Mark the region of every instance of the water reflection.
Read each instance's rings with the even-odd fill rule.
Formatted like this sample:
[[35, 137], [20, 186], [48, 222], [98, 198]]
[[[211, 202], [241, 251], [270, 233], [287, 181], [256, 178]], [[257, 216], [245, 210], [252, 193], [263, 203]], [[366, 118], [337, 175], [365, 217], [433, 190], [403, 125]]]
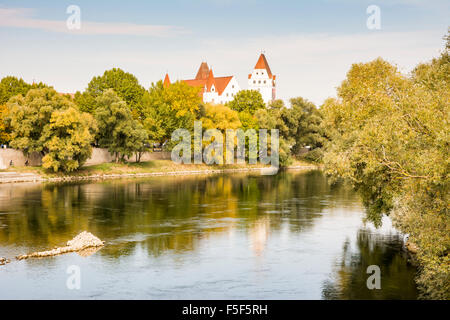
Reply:
[[[355, 250], [353, 250], [351, 240], [347, 239], [344, 243], [341, 256], [331, 279], [324, 282], [323, 299], [416, 299], [418, 294], [415, 284], [412, 280], [416, 274], [416, 270], [408, 261], [408, 254], [403, 248], [403, 238], [396, 232], [384, 234], [374, 233], [371, 229], [363, 228], [358, 231]], [[367, 267], [371, 265], [376, 265], [380, 267], [381, 271], [381, 290], [374, 289], [370, 290], [367, 288], [366, 281], [371, 273], [367, 274]]]
[[[53, 259], [16, 262], [0, 270], [9, 272], [8, 282], [4, 285], [17, 288], [17, 296], [24, 297], [43, 285], [35, 275], [51, 277], [50, 270], [60, 270], [63, 276], [66, 263], [82, 263], [92, 276], [89, 289], [77, 293], [64, 291], [57, 282], [47, 281], [45, 290], [40, 290], [37, 296], [47, 298], [56, 292], [59, 298], [95, 297], [112, 298], [263, 298], [312, 299], [401, 297], [404, 292], [410, 297], [415, 297], [414, 271], [401, 254], [401, 244], [398, 239], [376, 230], [362, 229], [362, 209], [358, 197], [346, 186], [331, 186], [321, 172], [282, 172], [275, 176], [266, 176], [242, 174], [209, 176], [159, 177], [134, 180], [115, 180], [92, 183], [34, 184], [0, 185], [0, 256], [12, 257], [22, 253], [46, 249], [61, 245], [83, 230], [88, 230], [106, 242], [106, 246], [97, 252], [78, 255], [66, 255]], [[384, 285], [396, 288], [378, 293], [366, 293], [364, 289], [367, 276], [364, 269], [369, 262], [382, 265], [389, 275]], [[99, 269], [107, 270], [106, 274], [100, 273]], [[128, 290], [131, 281], [134, 290]], [[110, 293], [111, 286], [117, 294]], [[33, 272], [33, 280], [28, 276]]]

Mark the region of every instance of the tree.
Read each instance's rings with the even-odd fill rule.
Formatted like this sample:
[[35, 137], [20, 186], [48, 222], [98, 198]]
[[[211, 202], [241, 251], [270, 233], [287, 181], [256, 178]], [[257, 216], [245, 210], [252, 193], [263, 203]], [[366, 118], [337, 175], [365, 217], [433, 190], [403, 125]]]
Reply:
[[45, 127], [49, 125], [52, 114], [55, 110], [66, 109], [75, 105], [66, 98], [60, 95], [53, 88], [45, 88], [43, 89], [35, 89], [29, 90], [25, 97], [19, 95], [11, 98], [7, 104], [9, 112], [6, 121], [11, 128], [11, 141], [10, 145], [14, 148], [23, 150], [24, 153], [28, 155], [32, 152], [39, 152], [43, 155], [49, 152], [44, 144], [45, 140], [43, 134]]
[[360, 192], [367, 208], [367, 218], [379, 226], [383, 214], [390, 214], [396, 227], [410, 235], [409, 240], [418, 246], [417, 257], [421, 267], [418, 283], [425, 297], [436, 299], [449, 299], [450, 285], [449, 279], [450, 267], [448, 252], [450, 247], [450, 217], [448, 213], [449, 161], [449, 139], [450, 92], [448, 88], [448, 75], [442, 70], [448, 70], [449, 61], [446, 57], [447, 51], [439, 59], [435, 59], [429, 64], [418, 66], [410, 79], [401, 74], [396, 67], [381, 59], [353, 65], [338, 90], [338, 99], [328, 99], [322, 107], [325, 128], [331, 139], [324, 157], [324, 162], [329, 173], [349, 179]]
[[254, 90], [241, 90], [235, 95], [234, 99], [227, 104], [231, 109], [235, 110], [240, 113], [241, 112], [246, 112], [252, 115], [259, 109], [265, 108], [265, 104], [263, 99], [261, 95], [258, 91]]
[[43, 167], [47, 169], [51, 169], [55, 172], [61, 171], [66, 172], [70, 172], [75, 170], [82, 166], [91, 155], [92, 151], [91, 143], [93, 142], [96, 130], [96, 125], [92, 116], [87, 113], [81, 113], [76, 107], [71, 106], [66, 109], [56, 110], [52, 112], [49, 124], [45, 126], [42, 134], [42, 138], [44, 147], [49, 152], [42, 158]]
[[[281, 116], [289, 131], [289, 136], [293, 138], [293, 142], [291, 150], [293, 154], [298, 154], [301, 148], [309, 146], [311, 151], [318, 148], [321, 148], [326, 140], [324, 131], [321, 125], [322, 123], [322, 117], [316, 106], [311, 102], [301, 97], [300, 97], [290, 99], [291, 107], [290, 109], [284, 109]], [[314, 160], [321, 160], [321, 152], [314, 151], [314, 153], [318, 158]]]
[[100, 146], [107, 148], [110, 153], [115, 155], [117, 161], [119, 160], [124, 161], [126, 157], [130, 157], [136, 152], [141, 153], [148, 139], [148, 135], [140, 122], [134, 119], [130, 110], [125, 101], [121, 100], [117, 94], [112, 89], [108, 89], [100, 96], [96, 100], [97, 108], [95, 112], [95, 116], [99, 129], [97, 138]]
[[135, 119], [138, 119], [142, 114], [142, 100], [145, 90], [139, 83], [136, 77], [130, 73], [126, 72], [119, 68], [113, 68], [113, 69], [105, 71], [103, 75], [94, 77], [89, 83], [87, 88], [83, 93], [77, 92], [75, 95], [75, 101], [83, 112], [95, 113], [96, 104], [95, 99], [103, 94], [103, 92], [109, 89], [113, 89], [120, 98], [125, 101], [127, 105], [130, 109]]
[[203, 129], [217, 129], [223, 132], [227, 129], [236, 129], [241, 127], [241, 123], [239, 119], [237, 111], [232, 110], [228, 107], [223, 105], [213, 105], [207, 104], [205, 107], [205, 115], [201, 118]]
[[69, 172], [77, 169], [87, 160], [91, 153], [91, 145], [96, 127], [91, 115], [80, 113], [75, 104], [66, 97], [59, 94], [52, 88], [30, 89], [25, 97], [19, 95], [11, 98], [7, 105], [10, 111], [7, 117], [7, 122], [11, 127], [11, 147], [23, 150], [26, 155], [35, 152], [40, 152], [43, 157], [43, 167], [55, 171], [61, 171]]
[[27, 83], [21, 78], [19, 79], [13, 76], [8, 76], [3, 78], [0, 82], [0, 105], [6, 104], [11, 97], [21, 94], [21, 95], [25, 96], [29, 90], [33, 89], [37, 89], [47, 87], [45, 84], [41, 83], [31, 85]]
[[151, 141], [155, 142], [162, 143], [170, 139], [173, 131], [180, 128], [184, 128], [193, 131], [193, 124], [195, 119], [200, 118], [203, 109], [200, 94], [200, 88], [188, 86], [185, 82], [176, 82], [165, 88], [161, 80], [156, 83], [153, 83], [148, 92], [144, 95], [143, 102], [143, 110], [144, 126], [147, 130]]
[[8, 108], [4, 105], [0, 105], [0, 143], [3, 144], [8, 144], [11, 139], [11, 129], [7, 122], [6, 121], [8, 113]]
[[290, 149], [292, 144], [292, 138], [289, 134], [288, 128], [283, 120], [282, 116], [284, 111], [287, 110], [282, 100], [275, 100], [268, 105], [268, 108], [260, 109], [256, 111], [255, 116], [257, 120], [257, 127], [263, 129], [269, 129], [267, 130], [275, 129], [279, 130], [279, 156], [280, 164], [283, 166], [289, 165], [292, 162]]

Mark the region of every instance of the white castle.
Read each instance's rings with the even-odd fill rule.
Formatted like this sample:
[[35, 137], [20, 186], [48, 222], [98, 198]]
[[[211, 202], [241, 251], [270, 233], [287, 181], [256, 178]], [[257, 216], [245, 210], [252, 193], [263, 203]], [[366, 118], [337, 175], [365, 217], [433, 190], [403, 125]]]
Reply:
[[[235, 95], [241, 90], [235, 76], [229, 76], [215, 77], [212, 70], [206, 62], [202, 62], [195, 78], [187, 80], [181, 80], [189, 85], [202, 88], [201, 95], [204, 103], [220, 104], [224, 104], [233, 100]], [[260, 92], [263, 99], [266, 104], [276, 99], [276, 84], [275, 80], [276, 76], [272, 74], [266, 58], [264, 54], [261, 54], [254, 68], [252, 73], [248, 75], [248, 88], [251, 90], [255, 90]], [[164, 86], [166, 87], [170, 85], [170, 79], [167, 73], [164, 80]]]

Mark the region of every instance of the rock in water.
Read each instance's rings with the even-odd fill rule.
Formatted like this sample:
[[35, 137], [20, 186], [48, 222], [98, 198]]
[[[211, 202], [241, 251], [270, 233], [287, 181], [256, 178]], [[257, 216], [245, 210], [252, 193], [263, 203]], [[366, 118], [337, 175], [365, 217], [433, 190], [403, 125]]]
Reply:
[[51, 250], [39, 252], [34, 252], [34, 253], [18, 256], [15, 258], [19, 260], [26, 259], [32, 257], [43, 257], [59, 255], [59, 254], [78, 251], [83, 250], [88, 248], [92, 248], [99, 247], [104, 245], [104, 241], [102, 241], [89, 232], [84, 231], [78, 235], [73, 239], [67, 242], [67, 245], [63, 247], [59, 247]]
[[78, 235], [73, 239], [67, 242], [67, 246], [73, 248], [73, 251], [76, 251], [92, 247], [104, 246], [104, 242], [89, 232], [84, 231]]

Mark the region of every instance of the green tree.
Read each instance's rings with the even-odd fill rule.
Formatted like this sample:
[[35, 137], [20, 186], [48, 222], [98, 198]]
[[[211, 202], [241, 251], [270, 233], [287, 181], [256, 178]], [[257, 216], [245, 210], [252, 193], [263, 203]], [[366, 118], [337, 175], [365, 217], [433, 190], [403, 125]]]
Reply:
[[401, 74], [396, 67], [381, 59], [353, 65], [338, 90], [338, 99], [328, 99], [323, 106], [324, 125], [331, 139], [324, 157], [324, 161], [328, 172], [349, 179], [360, 192], [367, 207], [367, 218], [379, 225], [383, 213], [390, 214], [396, 227], [410, 235], [409, 241], [418, 246], [417, 257], [422, 269], [417, 280], [425, 297], [437, 299], [449, 299], [450, 287], [450, 262], [448, 254], [450, 246], [450, 216], [448, 212], [449, 162], [449, 136], [450, 94], [447, 75], [444, 70], [448, 70], [448, 60], [445, 52], [440, 59], [435, 59], [429, 64], [417, 66], [412, 78], [408, 78]]
[[282, 115], [287, 109], [284, 104], [283, 100], [276, 100], [268, 104], [268, 108], [260, 109], [256, 111], [255, 116], [257, 120], [257, 127], [261, 129], [269, 129], [267, 130], [275, 129], [279, 130], [279, 153], [280, 165], [284, 166], [289, 165], [292, 161], [290, 148], [293, 140], [287, 127], [283, 119]]
[[75, 105], [66, 98], [60, 95], [52, 88], [46, 88], [42, 89], [35, 89], [29, 90], [25, 97], [21, 95], [12, 97], [6, 105], [9, 111], [6, 122], [11, 128], [11, 147], [23, 150], [26, 155], [32, 152], [40, 152], [43, 156], [49, 151], [44, 145], [45, 139], [43, 136], [44, 128], [49, 125], [52, 114], [55, 110], [66, 109]]
[[91, 116], [80, 112], [74, 103], [66, 97], [59, 94], [52, 88], [30, 89], [25, 97], [18, 95], [10, 99], [7, 105], [9, 112], [6, 120], [11, 129], [11, 147], [21, 149], [27, 155], [33, 152], [40, 152], [43, 157], [43, 167], [57, 172], [61, 170], [67, 172], [73, 171], [82, 166], [91, 153], [91, 145], [96, 127]]
[[10, 98], [20, 94], [25, 96], [29, 90], [43, 88], [47, 87], [45, 84], [41, 83], [31, 85], [27, 83], [21, 78], [19, 79], [13, 76], [8, 76], [3, 78], [0, 82], [0, 105], [5, 104]]
[[97, 108], [95, 112], [95, 116], [99, 129], [97, 138], [100, 146], [107, 148], [110, 153], [115, 155], [116, 161], [126, 161], [125, 157], [131, 157], [135, 152], [142, 153], [144, 146], [148, 140], [148, 135], [140, 122], [134, 119], [130, 110], [127, 105], [112, 89], [108, 89], [100, 96], [96, 100]]
[[136, 77], [130, 73], [126, 72], [119, 68], [113, 68], [113, 69], [105, 71], [103, 75], [94, 77], [89, 83], [87, 88], [83, 93], [77, 92], [75, 95], [75, 101], [83, 112], [95, 113], [96, 103], [95, 99], [103, 94], [103, 92], [109, 89], [113, 89], [116, 93], [127, 105], [130, 108], [135, 119], [139, 119], [142, 114], [142, 100], [145, 90], [139, 83]]
[[227, 104], [230, 108], [238, 112], [246, 112], [252, 115], [259, 109], [265, 108], [265, 104], [261, 95], [258, 91], [254, 90], [241, 90], [235, 95], [234, 99]]
[[66, 109], [56, 110], [52, 112], [49, 124], [45, 126], [42, 134], [42, 138], [44, 147], [49, 152], [42, 158], [43, 167], [47, 169], [51, 169], [55, 172], [61, 171], [66, 172], [71, 172], [81, 167], [92, 154], [92, 149], [91, 144], [94, 140], [96, 129], [96, 124], [92, 116], [87, 113], [82, 113], [76, 108], [71, 106]]
[[288, 128], [289, 132], [289, 136], [293, 138], [291, 152], [297, 155], [301, 148], [308, 146], [310, 147], [309, 159], [319, 161], [321, 160], [322, 151], [320, 149], [326, 140], [325, 133], [322, 124], [322, 117], [316, 106], [311, 102], [301, 97], [299, 97], [290, 99], [291, 108], [283, 110], [282, 117], [284, 122]]

